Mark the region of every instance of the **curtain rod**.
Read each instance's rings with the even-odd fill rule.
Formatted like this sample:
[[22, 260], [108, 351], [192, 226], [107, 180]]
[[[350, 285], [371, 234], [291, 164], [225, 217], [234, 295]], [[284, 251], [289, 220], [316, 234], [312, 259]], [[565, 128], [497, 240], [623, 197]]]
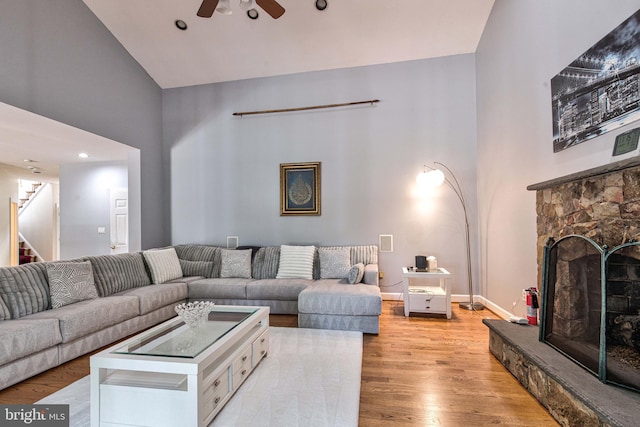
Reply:
[[361, 101], [354, 102], [333, 104], [313, 106], [292, 108], [282, 109], [266, 110], [245, 112], [237, 112], [233, 113], [233, 116], [238, 116], [264, 114], [290, 112], [309, 110], [319, 109], [334, 108], [340, 107], [357, 105], [364, 104], [372, 104], [380, 102], [377, 98], [373, 100]]

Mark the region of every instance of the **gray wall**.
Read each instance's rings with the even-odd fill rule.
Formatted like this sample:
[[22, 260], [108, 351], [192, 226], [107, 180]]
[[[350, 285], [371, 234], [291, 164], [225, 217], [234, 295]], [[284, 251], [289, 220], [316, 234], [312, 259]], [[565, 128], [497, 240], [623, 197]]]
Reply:
[[0, 0], [0, 56], [3, 60], [0, 75], [0, 101], [140, 149], [141, 214], [142, 218], [142, 248], [165, 245], [169, 238], [164, 212], [161, 163], [162, 119], [162, 91], [140, 66], [106, 29], [81, 0], [58, 0], [51, 2], [40, 0]]
[[[97, 162], [95, 163], [62, 165], [60, 169], [60, 259], [71, 259], [89, 255], [101, 255], [110, 254], [110, 190], [114, 188], [128, 188], [127, 162]], [[98, 227], [105, 227], [105, 234], [98, 234]]]
[[[521, 297], [522, 289], [537, 285], [535, 193], [526, 190], [527, 185], [608, 163], [616, 135], [628, 129], [623, 128], [555, 154], [552, 149], [552, 124], [550, 79], [639, 8], [638, 0], [607, 1], [603, 0], [496, 0], [493, 10], [477, 51], [478, 173], [478, 190], [481, 251], [482, 294], [506, 310]], [[524, 305], [520, 303], [517, 314], [521, 315]]]
[[[453, 192], [444, 187], [425, 198], [416, 196], [415, 178], [426, 162], [438, 160], [452, 168], [464, 184], [475, 230], [476, 125], [475, 104], [475, 59], [472, 54], [435, 59], [249, 80], [164, 90], [164, 149], [171, 195], [171, 239], [174, 244], [192, 242], [226, 244], [226, 236], [238, 235], [240, 245], [259, 244], [378, 244], [378, 234], [394, 235], [395, 252], [381, 254], [380, 263], [385, 275], [383, 292], [400, 292], [401, 286], [392, 286], [401, 280], [401, 266], [413, 265], [415, 254], [434, 255], [453, 273], [453, 293], [465, 294], [467, 288], [462, 209]], [[322, 215], [315, 217], [281, 217], [279, 205], [279, 163], [322, 161]], [[375, 106], [253, 116], [233, 117], [232, 112], [329, 104], [380, 98]]]

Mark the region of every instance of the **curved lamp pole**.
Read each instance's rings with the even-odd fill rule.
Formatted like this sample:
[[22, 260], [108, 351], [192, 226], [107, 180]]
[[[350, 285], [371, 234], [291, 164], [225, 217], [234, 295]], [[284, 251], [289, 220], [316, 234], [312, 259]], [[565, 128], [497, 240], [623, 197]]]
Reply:
[[[465, 224], [465, 238], [467, 262], [468, 285], [469, 297], [469, 302], [464, 302], [459, 304], [460, 308], [468, 310], [481, 310], [485, 307], [480, 303], [474, 302], [471, 261], [470, 244], [470, 237], [468, 216], [465, 199], [460, 185], [454, 173], [447, 166], [442, 163], [434, 162], [434, 165], [439, 165], [447, 171], [451, 179], [440, 169], [424, 165], [425, 170], [418, 175], [417, 180], [418, 184], [422, 186], [428, 186], [433, 187], [441, 185], [446, 182], [449, 187], [454, 191], [462, 205], [464, 214]], [[427, 167], [429, 170], [427, 173]]]

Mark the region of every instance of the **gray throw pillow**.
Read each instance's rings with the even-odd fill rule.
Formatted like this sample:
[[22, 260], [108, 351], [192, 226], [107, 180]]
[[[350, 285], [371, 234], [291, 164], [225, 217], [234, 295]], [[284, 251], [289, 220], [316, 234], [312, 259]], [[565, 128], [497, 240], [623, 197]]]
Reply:
[[151, 272], [152, 280], [154, 284], [160, 284], [183, 277], [182, 269], [176, 252], [174, 248], [168, 248], [164, 249], [155, 249], [143, 251], [143, 255]]
[[51, 300], [51, 305], [53, 309], [77, 302], [92, 299], [99, 298], [94, 281], [92, 267], [90, 261], [85, 262], [64, 262], [48, 263], [46, 267], [49, 281]]
[[364, 271], [365, 267], [363, 263], [359, 263], [352, 266], [349, 271], [348, 278], [348, 283], [351, 284], [356, 284], [361, 282], [364, 276]]
[[221, 269], [220, 278], [251, 278], [251, 267], [252, 249], [241, 250], [223, 249], [221, 251]]
[[322, 247], [318, 249], [320, 268], [320, 279], [348, 278], [351, 266], [350, 253], [350, 248], [346, 247], [342, 248], [332, 248], [330, 249]]

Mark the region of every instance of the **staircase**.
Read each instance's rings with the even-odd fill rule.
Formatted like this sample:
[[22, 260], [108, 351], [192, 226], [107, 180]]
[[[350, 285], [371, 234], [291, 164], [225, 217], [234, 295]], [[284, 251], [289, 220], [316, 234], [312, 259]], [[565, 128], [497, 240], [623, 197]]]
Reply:
[[28, 202], [42, 184], [41, 182], [20, 179], [19, 182], [18, 194], [19, 200], [19, 209], [22, 209]]
[[27, 246], [24, 241], [19, 241], [19, 264], [25, 264], [35, 262], [37, 262], [37, 255], [32, 254], [32, 249]]

